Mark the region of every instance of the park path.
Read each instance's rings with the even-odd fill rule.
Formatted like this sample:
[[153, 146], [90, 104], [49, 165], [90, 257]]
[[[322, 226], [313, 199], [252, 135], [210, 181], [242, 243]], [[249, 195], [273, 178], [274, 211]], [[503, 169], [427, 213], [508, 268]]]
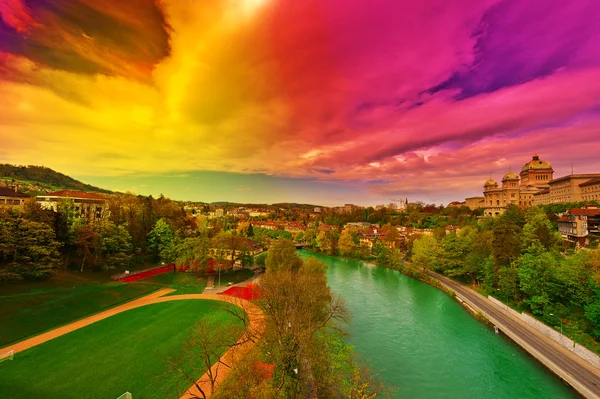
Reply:
[[[247, 333], [238, 341], [238, 345], [226, 351], [219, 360], [211, 368], [212, 374], [208, 371], [197, 380], [196, 384], [191, 387], [182, 395], [181, 399], [203, 397], [197, 387], [201, 388], [207, 399], [213, 394], [213, 382], [215, 390], [227, 376], [230, 370], [221, 364], [233, 365], [249, 351], [264, 330], [264, 315], [261, 309], [250, 301], [225, 295], [209, 294], [187, 294], [171, 296], [163, 296], [176, 291], [172, 289], [162, 289], [151, 294], [55, 329], [9, 346], [0, 349], [0, 354], [13, 350], [18, 353], [43, 343], [117, 314], [129, 310], [152, 304], [180, 300], [190, 300], [195, 299], [212, 300], [230, 303], [239, 307], [247, 313], [248, 317]], [[216, 376], [211, 384], [211, 375]], [[252, 337], [252, 340], [246, 340], [247, 337]]]

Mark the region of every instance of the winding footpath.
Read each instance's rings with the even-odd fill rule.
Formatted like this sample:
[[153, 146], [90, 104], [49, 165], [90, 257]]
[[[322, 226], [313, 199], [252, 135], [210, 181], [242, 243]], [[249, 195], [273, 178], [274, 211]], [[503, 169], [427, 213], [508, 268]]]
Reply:
[[[220, 301], [230, 303], [243, 309], [248, 314], [248, 333], [257, 340], [264, 330], [264, 315], [259, 307], [249, 301], [229, 296], [212, 294], [187, 294], [171, 296], [164, 296], [176, 290], [170, 289], [163, 289], [156, 292], [66, 325], [17, 343], [0, 349], [0, 353], [5, 353], [12, 350], [16, 353], [21, 352], [63, 335], [123, 312], [133, 309], [152, 304], [180, 300], [191, 300], [195, 299]], [[211, 367], [212, 375], [217, 377], [214, 385], [215, 389], [228, 375], [230, 368], [219, 366], [223, 363], [230, 365], [234, 364], [246, 354], [255, 344], [251, 341], [246, 341], [243, 336], [236, 346], [226, 351], [219, 360]], [[208, 399], [213, 393], [209, 370], [203, 375], [199, 378], [196, 383], [183, 394], [180, 399], [188, 399], [202, 396], [197, 386], [201, 388]]]
[[470, 288], [448, 278], [433, 272], [429, 272], [430, 277], [438, 280], [445, 286], [455, 291], [458, 299], [464, 302], [476, 311], [481, 312], [485, 317], [505, 334], [574, 388], [582, 395], [587, 398], [600, 399], [600, 370], [535, 329]]

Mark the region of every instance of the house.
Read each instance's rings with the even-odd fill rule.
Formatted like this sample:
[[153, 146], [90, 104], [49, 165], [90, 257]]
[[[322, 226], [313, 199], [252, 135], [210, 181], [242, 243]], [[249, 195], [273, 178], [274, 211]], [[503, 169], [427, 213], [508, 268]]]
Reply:
[[567, 240], [577, 242], [584, 247], [589, 242], [588, 235], [599, 235], [600, 217], [600, 210], [594, 205], [589, 205], [584, 208], [571, 209], [558, 220], [558, 229], [560, 234]]
[[5, 187], [0, 187], [0, 206], [21, 206], [24, 202], [30, 198], [30, 196], [26, 194], [22, 193], [18, 191], [18, 187], [13, 188]]

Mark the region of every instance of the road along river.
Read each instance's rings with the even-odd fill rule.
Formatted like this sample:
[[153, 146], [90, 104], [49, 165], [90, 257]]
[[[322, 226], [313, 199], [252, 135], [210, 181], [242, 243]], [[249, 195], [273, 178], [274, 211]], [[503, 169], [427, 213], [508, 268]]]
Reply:
[[350, 336], [349, 340], [359, 354], [381, 373], [382, 378], [399, 389], [396, 398], [425, 399], [439, 398], [550, 399], [579, 397], [572, 389], [508, 339], [476, 319], [454, 300], [440, 290], [390, 269], [361, 262], [332, 257], [301, 250], [302, 257], [316, 257], [328, 266], [327, 276], [330, 287], [345, 299], [353, 317], [349, 327]]

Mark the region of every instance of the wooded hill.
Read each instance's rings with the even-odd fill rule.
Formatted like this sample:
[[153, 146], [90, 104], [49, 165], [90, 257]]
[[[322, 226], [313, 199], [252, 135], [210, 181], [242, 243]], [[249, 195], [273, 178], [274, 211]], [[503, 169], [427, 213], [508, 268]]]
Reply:
[[8, 164], [0, 164], [0, 178], [12, 182], [13, 179], [20, 187], [20, 191], [30, 194], [34, 194], [61, 189], [67, 189], [87, 192], [91, 191], [103, 193], [111, 193], [111, 191], [96, 187], [82, 182], [46, 167], [30, 165], [28, 166], [20, 166]]

